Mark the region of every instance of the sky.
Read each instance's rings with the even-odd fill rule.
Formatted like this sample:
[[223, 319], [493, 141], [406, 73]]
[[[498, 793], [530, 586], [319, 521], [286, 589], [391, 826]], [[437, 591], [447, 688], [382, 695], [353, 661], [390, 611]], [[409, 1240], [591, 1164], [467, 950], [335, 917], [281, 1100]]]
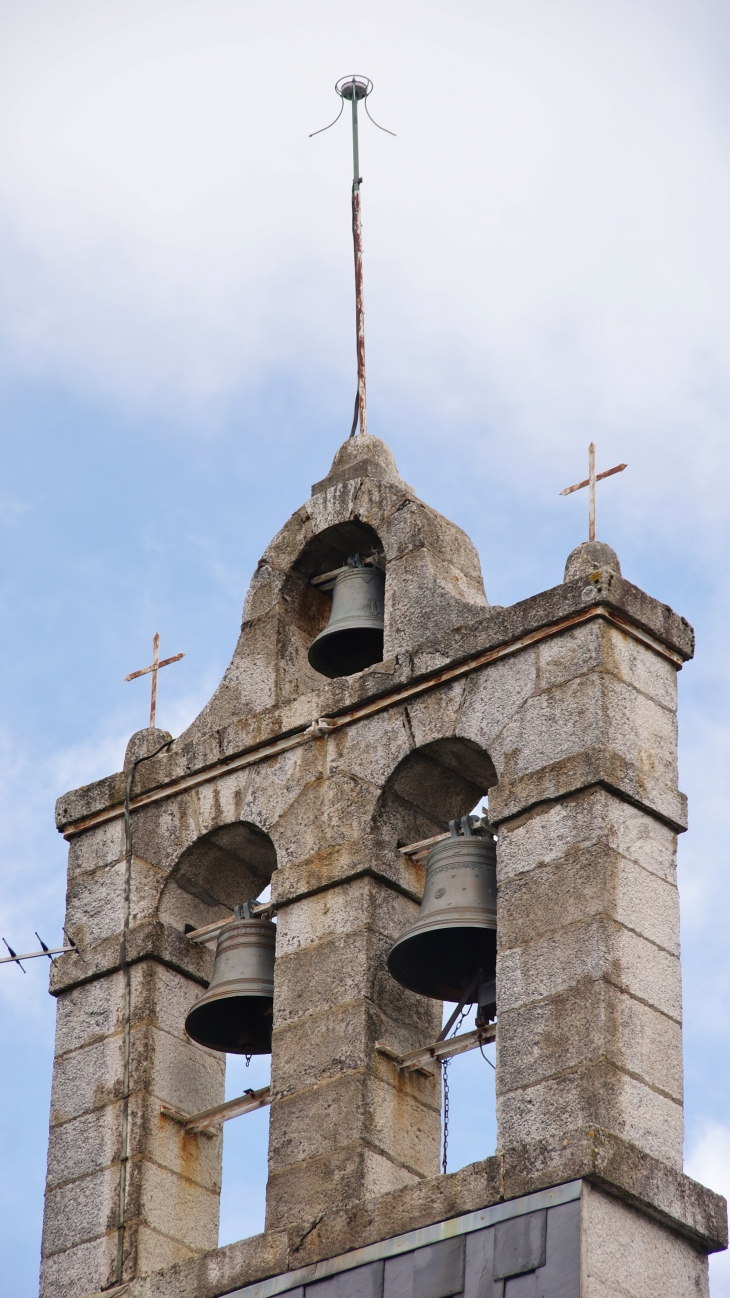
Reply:
[[[355, 388], [352, 265], [349, 222], [350, 138], [346, 122], [309, 139], [337, 113], [336, 78], [355, 71], [373, 78], [372, 114], [395, 138], [364, 122], [361, 134], [369, 430], [385, 439], [420, 496], [463, 527], [479, 548], [489, 600], [506, 605], [560, 582], [567, 553], [586, 536], [586, 492], [560, 498], [561, 488], [587, 475], [587, 442], [595, 440], [599, 470], [625, 460], [629, 469], [598, 486], [598, 536], [618, 550], [625, 576], [688, 618], [697, 631], [697, 657], [680, 674], [680, 785], [690, 798], [690, 830], [680, 841], [688, 1172], [730, 1194], [730, 947], [727, 941], [730, 741], [728, 509], [730, 281], [730, 15], [720, 0], [465, 0], [377, 3], [125, 0], [5, 0], [0, 10], [0, 582], [0, 933], [19, 951], [62, 938], [66, 848], [53, 823], [56, 796], [120, 768], [128, 735], [147, 724], [147, 683], [123, 678], [150, 660], [153, 633], [161, 632], [161, 655], [186, 654], [159, 679], [158, 723], [178, 735], [209, 698], [231, 658], [249, 578], [269, 540], [322, 476], [349, 429]], [[37, 1277], [54, 1020], [46, 961], [0, 966], [0, 1295], [33, 1298]], [[221, 1243], [262, 1228], [266, 1111], [226, 1124]], [[451, 1066], [451, 1169], [493, 1152], [492, 1069], [472, 1054]], [[712, 1298], [730, 1298], [730, 1261], [712, 1260]], [[229, 1095], [262, 1080], [247, 1080], [239, 1060], [229, 1069]]]

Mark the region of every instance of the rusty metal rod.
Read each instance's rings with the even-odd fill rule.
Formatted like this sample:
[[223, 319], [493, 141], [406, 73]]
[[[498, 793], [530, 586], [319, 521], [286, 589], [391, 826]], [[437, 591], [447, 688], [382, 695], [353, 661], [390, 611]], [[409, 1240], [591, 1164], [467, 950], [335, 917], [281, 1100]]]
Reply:
[[233, 1118], [269, 1105], [271, 1101], [271, 1088], [267, 1085], [257, 1090], [251, 1090], [236, 1098], [193, 1115], [187, 1115], [168, 1105], [162, 1104], [160, 1111], [162, 1115], [184, 1126], [185, 1130], [190, 1133], [203, 1132]]
[[[352, 216], [355, 274], [356, 320], [356, 329], [359, 429], [361, 434], [367, 434], [365, 351], [365, 337], [362, 256], [362, 237], [360, 196], [359, 187], [353, 181], [352, 202]], [[353, 95], [353, 113], [356, 113], [356, 100]]]
[[352, 219], [355, 277], [356, 319], [356, 331], [359, 429], [361, 434], [367, 433], [366, 398], [364, 313], [362, 253], [362, 231], [360, 197], [360, 185], [358, 123], [358, 86], [353, 76], [351, 87], [353, 150]]
[[491, 1023], [482, 1028], [476, 1029], [444, 1041], [439, 1040], [433, 1043], [410, 1052], [402, 1056], [381, 1041], [375, 1041], [375, 1051], [391, 1059], [401, 1071], [421, 1071], [433, 1062], [453, 1057], [494, 1041], [496, 1037], [496, 1023]]

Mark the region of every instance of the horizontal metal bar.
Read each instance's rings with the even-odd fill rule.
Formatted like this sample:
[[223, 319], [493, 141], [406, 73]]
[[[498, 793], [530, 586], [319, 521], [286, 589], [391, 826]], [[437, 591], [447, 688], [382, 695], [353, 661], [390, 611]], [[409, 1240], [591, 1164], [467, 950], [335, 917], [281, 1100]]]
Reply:
[[130, 681], [150, 672], [155, 672], [167, 665], [174, 663], [182, 659], [186, 654], [180, 653], [171, 657], [164, 659], [157, 663], [131, 673], [125, 677], [125, 681]]
[[[209, 945], [216, 941], [221, 931], [228, 925], [236, 921], [232, 916], [223, 920], [217, 921], [187, 933], [188, 940], [194, 944]], [[251, 904], [252, 918], [267, 918], [276, 912], [276, 906], [270, 902]]]
[[[308, 726], [289, 735], [243, 751], [233, 758], [223, 760], [136, 797], [129, 803], [132, 811], [171, 797], [304, 744], [394, 706], [408, 699], [468, 674], [486, 665], [581, 624], [599, 617], [616, 626], [681, 669], [683, 658], [620, 615], [602, 605], [593, 605], [580, 613], [478, 655], [384, 695], [335, 717], [315, 720]], [[67, 839], [90, 828], [123, 816], [124, 808], [121, 802], [69, 824], [62, 830]]]
[[[599, 481], [622, 471], [627, 467], [627, 463], [622, 463], [608, 470], [595, 475], [595, 482]], [[590, 482], [590, 478], [573, 485], [558, 493], [562, 496], [569, 494], [577, 490], [589, 486]]]
[[401, 1071], [424, 1071], [424, 1065], [453, 1057], [494, 1041], [496, 1037], [496, 1024], [490, 1023], [484, 1027], [443, 1041], [438, 1041], [402, 1056], [380, 1041], [376, 1041], [375, 1050], [394, 1061]]
[[187, 1132], [194, 1133], [206, 1131], [224, 1122], [243, 1114], [257, 1110], [270, 1104], [271, 1100], [270, 1086], [266, 1086], [258, 1090], [254, 1090], [220, 1105], [193, 1115], [187, 1115], [167, 1105], [161, 1105], [161, 1114], [182, 1125]]
[[65, 946], [60, 948], [37, 951], [30, 953], [25, 953], [4, 957], [0, 957], [0, 963], [13, 962], [48, 956], [52, 956], [77, 950], [71, 946]]

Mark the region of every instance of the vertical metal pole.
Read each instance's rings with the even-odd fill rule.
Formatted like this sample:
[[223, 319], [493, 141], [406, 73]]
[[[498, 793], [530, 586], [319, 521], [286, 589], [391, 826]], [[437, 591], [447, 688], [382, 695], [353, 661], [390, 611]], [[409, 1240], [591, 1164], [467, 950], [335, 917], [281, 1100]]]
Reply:
[[589, 446], [589, 541], [596, 541], [596, 484], [595, 461], [595, 445], [592, 441]]
[[365, 344], [362, 265], [362, 235], [361, 222], [357, 99], [356, 85], [353, 80], [352, 89], [353, 168], [352, 207], [352, 218], [355, 272], [356, 308], [356, 325], [359, 427], [361, 434], [367, 434], [365, 360]]
[[159, 655], [159, 644], [160, 638], [159, 633], [155, 633], [153, 640], [153, 659], [151, 693], [150, 720], [150, 728], [154, 728], [156, 721], [156, 710], [157, 682]]

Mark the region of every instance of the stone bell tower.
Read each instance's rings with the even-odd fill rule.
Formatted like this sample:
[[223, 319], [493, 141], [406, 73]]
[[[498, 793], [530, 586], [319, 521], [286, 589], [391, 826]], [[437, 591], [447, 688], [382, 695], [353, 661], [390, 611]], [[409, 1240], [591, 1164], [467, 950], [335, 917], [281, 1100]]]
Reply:
[[[685, 799], [677, 789], [676, 675], [694, 649], [688, 623], [624, 579], [615, 553], [600, 543], [582, 545], [569, 557], [562, 584], [506, 609], [488, 606], [476, 551], [464, 533], [416, 498], [383, 442], [366, 433], [344, 443], [326, 476], [269, 545], [251, 581], [238, 646], [217, 692], [183, 736], [144, 730], [131, 739], [123, 771], [59, 798], [56, 821], [70, 844], [66, 928], [82, 950], [55, 963], [50, 988], [58, 1003], [41, 1286], [42, 1298], [80, 1298], [105, 1291], [135, 1298], [274, 1298], [488, 1298], [686, 1298], [707, 1295], [707, 1253], [727, 1246], [726, 1202], [683, 1174], [681, 1015], [676, 838], [686, 827]], [[439, 1175], [440, 1079], [436, 1066], [406, 1067], [405, 1056], [435, 1042], [441, 1026], [440, 1004], [404, 989], [387, 973], [387, 953], [418, 913], [425, 878], [421, 856], [401, 849], [437, 837], [486, 796], [497, 841], [497, 1153], [452, 1175]], [[266, 1230], [260, 1235], [217, 1249], [221, 1127], [188, 1128], [184, 1121], [223, 1102], [224, 1058], [187, 1037], [184, 1020], [213, 974], [213, 953], [186, 934], [223, 921], [270, 882], [276, 926]], [[310, 666], [309, 649], [330, 618], [331, 598], [320, 579], [365, 551], [383, 555], [385, 609], [383, 659], [351, 675], [328, 679]]]

